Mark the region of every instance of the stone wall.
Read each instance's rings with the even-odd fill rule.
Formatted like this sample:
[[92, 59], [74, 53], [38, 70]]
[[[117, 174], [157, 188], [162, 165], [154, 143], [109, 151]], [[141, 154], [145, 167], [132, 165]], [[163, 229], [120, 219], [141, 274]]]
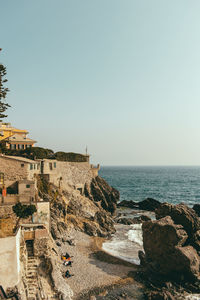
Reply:
[[83, 187], [86, 183], [90, 183], [92, 179], [98, 175], [98, 172], [99, 168], [95, 168], [91, 166], [89, 162], [79, 162], [81, 163], [73, 162], [67, 162], [52, 160], [44, 160], [44, 166], [43, 173], [45, 174], [49, 174], [50, 182], [54, 184], [59, 187], [64, 188], [68, 185], [76, 187], [82, 185]]
[[23, 180], [18, 182], [18, 194], [21, 195], [27, 195], [33, 198], [35, 197], [35, 181], [25, 180]]
[[6, 187], [11, 185], [17, 181], [26, 180], [24, 179], [33, 180], [34, 178], [34, 174], [36, 174], [40, 172], [40, 166], [38, 162], [33, 162], [35, 161], [29, 163], [25, 161], [4, 156], [5, 155], [0, 155], [0, 173], [4, 173], [4, 182], [6, 186]]
[[0, 239], [0, 285], [2, 285], [5, 290], [9, 287], [12, 287], [18, 284], [20, 279], [20, 239], [21, 233], [20, 235], [21, 230], [19, 229], [16, 235], [17, 236], [13, 236]]
[[27, 179], [28, 175], [28, 169], [29, 165], [16, 160], [10, 159], [3, 156], [0, 156], [0, 172], [4, 173], [4, 181], [6, 185], [7, 186], [8, 186], [19, 180]]
[[18, 202], [25, 203], [23, 204], [28, 204], [32, 203], [34, 198], [32, 196], [28, 195], [24, 194], [26, 195], [21, 194], [23, 195], [13, 194], [7, 194], [7, 196], [2, 198], [1, 194], [0, 197], [0, 204], [11, 204], [15, 205]]

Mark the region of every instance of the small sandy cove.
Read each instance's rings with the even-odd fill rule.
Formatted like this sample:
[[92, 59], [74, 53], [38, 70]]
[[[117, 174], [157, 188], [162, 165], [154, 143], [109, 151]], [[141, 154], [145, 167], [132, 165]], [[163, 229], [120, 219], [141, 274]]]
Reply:
[[84, 300], [85, 299], [90, 299], [88, 291], [92, 291], [96, 294], [100, 293], [106, 287], [117, 285], [130, 283], [133, 284], [134, 282], [133, 278], [129, 276], [129, 272], [137, 270], [137, 266], [127, 262], [121, 260], [110, 255], [101, 250], [102, 242], [103, 244], [104, 239], [96, 237], [91, 237], [81, 232], [73, 231], [72, 235], [75, 242], [75, 246], [71, 246], [67, 243], [62, 246], [62, 252], [64, 255], [67, 251], [72, 257], [72, 267], [63, 266], [63, 272], [68, 269], [73, 276], [67, 279], [66, 280], [69, 285], [72, 289], [74, 293], [74, 299], [77, 299], [82, 296]]

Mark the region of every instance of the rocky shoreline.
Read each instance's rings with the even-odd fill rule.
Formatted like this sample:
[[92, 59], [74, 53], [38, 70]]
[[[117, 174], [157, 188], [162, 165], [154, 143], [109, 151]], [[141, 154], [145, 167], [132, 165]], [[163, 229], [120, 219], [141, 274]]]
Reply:
[[[110, 300], [116, 299], [125, 300], [136, 299], [140, 300], [145, 299], [166, 299], [170, 300], [177, 299], [199, 299], [199, 287], [197, 282], [174, 280], [161, 276], [158, 270], [154, 271], [147, 266], [146, 262], [142, 261], [142, 264], [139, 266], [126, 262], [111, 255], [102, 250], [102, 244], [105, 240], [105, 238], [92, 237], [76, 230], [71, 232], [75, 245], [76, 246], [65, 245], [65, 249], [61, 246], [62, 251], [66, 250], [75, 257], [73, 258], [76, 263], [72, 266], [71, 271], [75, 276], [67, 280], [67, 282], [74, 292], [75, 291], [73, 299], [80, 300]], [[144, 221], [142, 226], [147, 226], [147, 223], [158, 222], [156, 221]]]
[[[148, 198], [139, 203], [123, 201], [119, 204], [119, 192], [112, 188], [100, 177], [96, 177], [85, 189], [83, 194], [68, 185], [64, 190], [60, 190], [55, 186], [46, 182], [40, 182], [39, 192], [41, 197], [50, 201], [51, 221], [51, 231], [48, 241], [40, 245], [38, 258], [39, 262], [38, 275], [43, 283], [45, 292], [54, 299], [71, 300], [127, 300], [136, 299], [157, 300], [192, 299], [190, 294], [200, 294], [199, 270], [200, 264], [200, 232], [199, 205], [195, 205], [194, 209], [190, 208], [183, 204], [175, 205], [160, 202], [154, 199]], [[130, 227], [140, 223], [142, 227], [144, 251], [139, 251], [140, 266], [130, 263], [106, 253], [102, 248], [102, 243], [110, 239], [111, 235], [115, 234], [117, 226], [122, 225]], [[71, 255], [73, 263], [71, 267], [64, 266], [61, 256], [67, 252]], [[64, 278], [67, 268], [73, 276], [69, 278]], [[140, 214], [134, 216], [136, 210]], [[128, 207], [129, 213], [125, 213]]]
[[[51, 233], [59, 249], [59, 253], [65, 253], [62, 251], [68, 251], [75, 257], [72, 269], [74, 276], [66, 281], [74, 292], [73, 299], [169, 299], [180, 299], [188, 293], [200, 293], [198, 280], [199, 272], [199, 236], [200, 223], [198, 214], [199, 210], [198, 204], [194, 207], [197, 212], [183, 204], [174, 206], [166, 203], [163, 204], [154, 199], [148, 198], [139, 203], [123, 201], [117, 206], [121, 209], [143, 210], [143, 214], [137, 217], [128, 217], [123, 213], [117, 213], [116, 208], [119, 200], [119, 193], [111, 187], [99, 176], [86, 188], [83, 195], [67, 188], [59, 197], [58, 193], [55, 200], [51, 202], [51, 216], [52, 222]], [[108, 238], [115, 233], [115, 224], [142, 224], [144, 247], [144, 252], [139, 251], [140, 266], [130, 264], [104, 252], [99, 244], [94, 247], [94, 239]], [[155, 212], [155, 221], [149, 217], [148, 212]], [[73, 237], [66, 240], [64, 236], [66, 232]], [[53, 195], [57, 190], [52, 187]], [[154, 226], [156, 229], [154, 234]]]
[[[143, 283], [146, 288], [144, 295], [145, 299], [200, 299], [200, 275], [199, 271], [200, 261], [200, 227], [199, 210], [200, 206], [197, 204], [191, 209], [184, 204], [172, 205], [168, 203], [158, 203], [153, 200], [149, 198], [143, 201], [147, 206], [147, 210], [155, 211], [155, 220], [141, 220], [142, 224], [144, 252], [140, 251], [139, 256], [141, 262], [139, 271], [135, 277], [135, 279]], [[133, 218], [132, 222], [128, 218], [120, 216], [117, 222], [127, 224], [125, 223], [135, 224], [139, 219]], [[136, 208], [135, 204], [125, 201], [118, 206], [139, 209], [141, 203], [138, 203]], [[152, 206], [149, 204], [152, 200]]]

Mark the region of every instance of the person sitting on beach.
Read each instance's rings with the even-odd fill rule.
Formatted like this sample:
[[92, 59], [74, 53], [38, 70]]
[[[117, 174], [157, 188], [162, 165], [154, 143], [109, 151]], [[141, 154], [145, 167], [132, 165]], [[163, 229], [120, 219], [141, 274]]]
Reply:
[[70, 257], [70, 256], [66, 251], [65, 257], [66, 259]]
[[70, 261], [72, 259], [70, 258], [74, 256], [70, 256], [67, 252], [66, 254], [61, 256], [62, 260], [66, 261]]
[[67, 270], [65, 274], [66, 279], [67, 278], [71, 278], [69, 277], [74, 276], [74, 274], [70, 274], [69, 270]]
[[66, 266], [71, 266], [72, 268], [72, 261], [70, 260], [68, 261], [64, 261], [63, 265], [64, 264]]

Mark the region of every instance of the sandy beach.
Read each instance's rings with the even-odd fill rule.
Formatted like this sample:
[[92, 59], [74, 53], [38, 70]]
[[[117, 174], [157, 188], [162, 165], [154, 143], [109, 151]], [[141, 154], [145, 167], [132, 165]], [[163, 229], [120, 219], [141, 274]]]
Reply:
[[[91, 237], [81, 232], [73, 231], [71, 234], [75, 242], [75, 246], [71, 246], [67, 243], [63, 244], [61, 248], [63, 254], [67, 252], [73, 257], [72, 260], [73, 262], [71, 267], [62, 266], [63, 272], [69, 269], [70, 273], [75, 275], [65, 280], [72, 289], [74, 293], [73, 299], [91, 299], [92, 295], [99, 295], [100, 299], [105, 299], [109, 289], [111, 289], [115, 286], [133, 285], [140, 295], [141, 293], [140, 289], [143, 288], [130, 276], [130, 272], [136, 271], [138, 267], [130, 263], [123, 261], [108, 254], [101, 250], [101, 246], [104, 240], [103, 238]], [[123, 297], [122, 299], [132, 299]], [[106, 299], [112, 299], [111, 297]]]

